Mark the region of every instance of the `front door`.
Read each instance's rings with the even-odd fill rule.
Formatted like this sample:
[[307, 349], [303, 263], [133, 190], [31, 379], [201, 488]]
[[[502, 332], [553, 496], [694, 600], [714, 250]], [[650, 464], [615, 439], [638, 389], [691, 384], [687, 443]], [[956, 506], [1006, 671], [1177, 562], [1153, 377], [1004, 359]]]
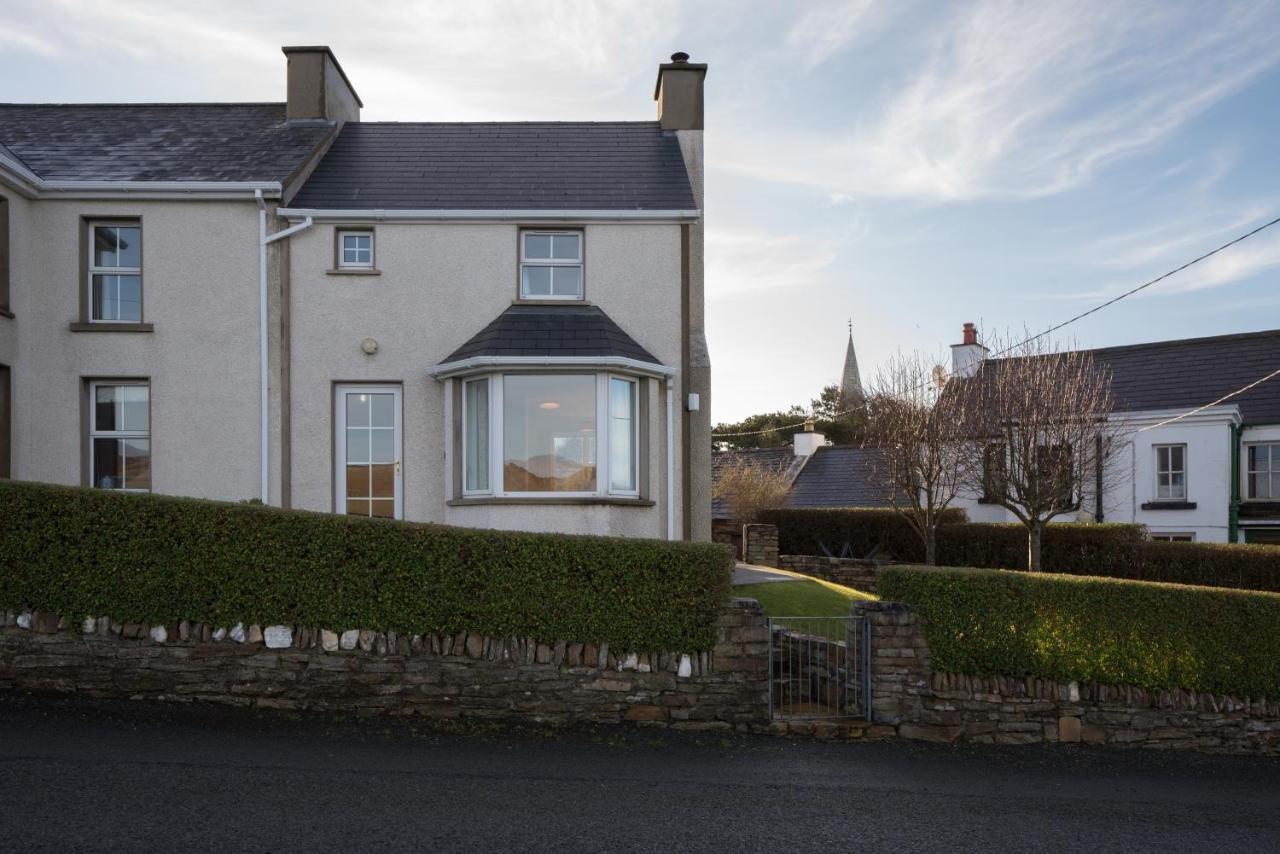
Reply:
[[338, 386], [335, 402], [336, 496], [336, 512], [344, 514], [398, 519], [403, 517], [401, 461], [401, 390], [399, 386]]

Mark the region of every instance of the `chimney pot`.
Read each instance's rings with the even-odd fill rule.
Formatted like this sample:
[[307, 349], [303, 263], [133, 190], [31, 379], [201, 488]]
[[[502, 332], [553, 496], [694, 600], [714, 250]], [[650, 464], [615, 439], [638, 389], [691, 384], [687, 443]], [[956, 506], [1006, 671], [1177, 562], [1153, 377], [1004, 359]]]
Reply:
[[687, 63], [690, 58], [690, 54], [683, 52], [676, 52], [671, 55], [671, 61], [674, 63]]
[[977, 343], [977, 336], [975, 324], [971, 322], [966, 322], [963, 326], [963, 344], [968, 345], [973, 345]]

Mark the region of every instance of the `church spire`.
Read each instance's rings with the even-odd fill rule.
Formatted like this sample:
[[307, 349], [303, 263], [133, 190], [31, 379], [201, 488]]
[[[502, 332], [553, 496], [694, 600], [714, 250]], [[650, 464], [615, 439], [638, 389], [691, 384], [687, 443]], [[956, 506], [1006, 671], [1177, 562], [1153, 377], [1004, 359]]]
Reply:
[[851, 317], [848, 323], [849, 329], [847, 346], [840, 386], [840, 400], [842, 410], [860, 406], [865, 402], [852, 335], [852, 322]]

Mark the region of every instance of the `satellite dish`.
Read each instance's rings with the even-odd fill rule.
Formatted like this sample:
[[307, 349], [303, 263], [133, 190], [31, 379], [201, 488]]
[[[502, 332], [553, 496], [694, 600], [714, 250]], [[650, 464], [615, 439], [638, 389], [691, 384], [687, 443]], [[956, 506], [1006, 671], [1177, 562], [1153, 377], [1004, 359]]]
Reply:
[[942, 389], [947, 384], [948, 374], [944, 367], [940, 364], [936, 364], [932, 370], [932, 379], [934, 384], [938, 389]]

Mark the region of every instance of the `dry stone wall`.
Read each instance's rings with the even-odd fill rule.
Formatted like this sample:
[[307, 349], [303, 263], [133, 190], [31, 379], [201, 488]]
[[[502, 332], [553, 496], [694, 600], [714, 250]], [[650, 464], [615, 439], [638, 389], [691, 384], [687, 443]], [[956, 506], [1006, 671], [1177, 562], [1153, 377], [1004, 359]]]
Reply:
[[876, 594], [879, 570], [884, 566], [884, 562], [864, 559], [839, 558], [805, 555], [781, 555], [778, 559], [778, 567], [856, 589], [871, 594]]
[[743, 539], [744, 561], [749, 564], [771, 567], [778, 567], [778, 528], [771, 524], [753, 524], [743, 525]]
[[1217, 752], [1280, 755], [1280, 701], [1266, 702], [1183, 690], [1151, 691], [1135, 687], [1055, 682], [1041, 679], [1000, 676], [981, 677], [933, 672], [921, 618], [903, 604], [868, 602], [854, 604], [855, 613], [863, 613], [871, 623], [872, 645], [871, 676], [874, 730], [912, 739], [1010, 744], [1041, 743], [1080, 743], [1189, 749]]
[[213, 626], [185, 621], [167, 625], [122, 624], [104, 617], [71, 623], [55, 614], [0, 612], [0, 688], [173, 701], [198, 701], [258, 707], [414, 715], [443, 719], [513, 719], [539, 723], [643, 723], [698, 730], [742, 730], [767, 728], [768, 676], [768, 629], [758, 601], [739, 599], [729, 603], [718, 618], [717, 643], [711, 653], [640, 653], [566, 640], [548, 644], [525, 638], [495, 638], [466, 633], [448, 636], [350, 630], [341, 632], [293, 626]]

